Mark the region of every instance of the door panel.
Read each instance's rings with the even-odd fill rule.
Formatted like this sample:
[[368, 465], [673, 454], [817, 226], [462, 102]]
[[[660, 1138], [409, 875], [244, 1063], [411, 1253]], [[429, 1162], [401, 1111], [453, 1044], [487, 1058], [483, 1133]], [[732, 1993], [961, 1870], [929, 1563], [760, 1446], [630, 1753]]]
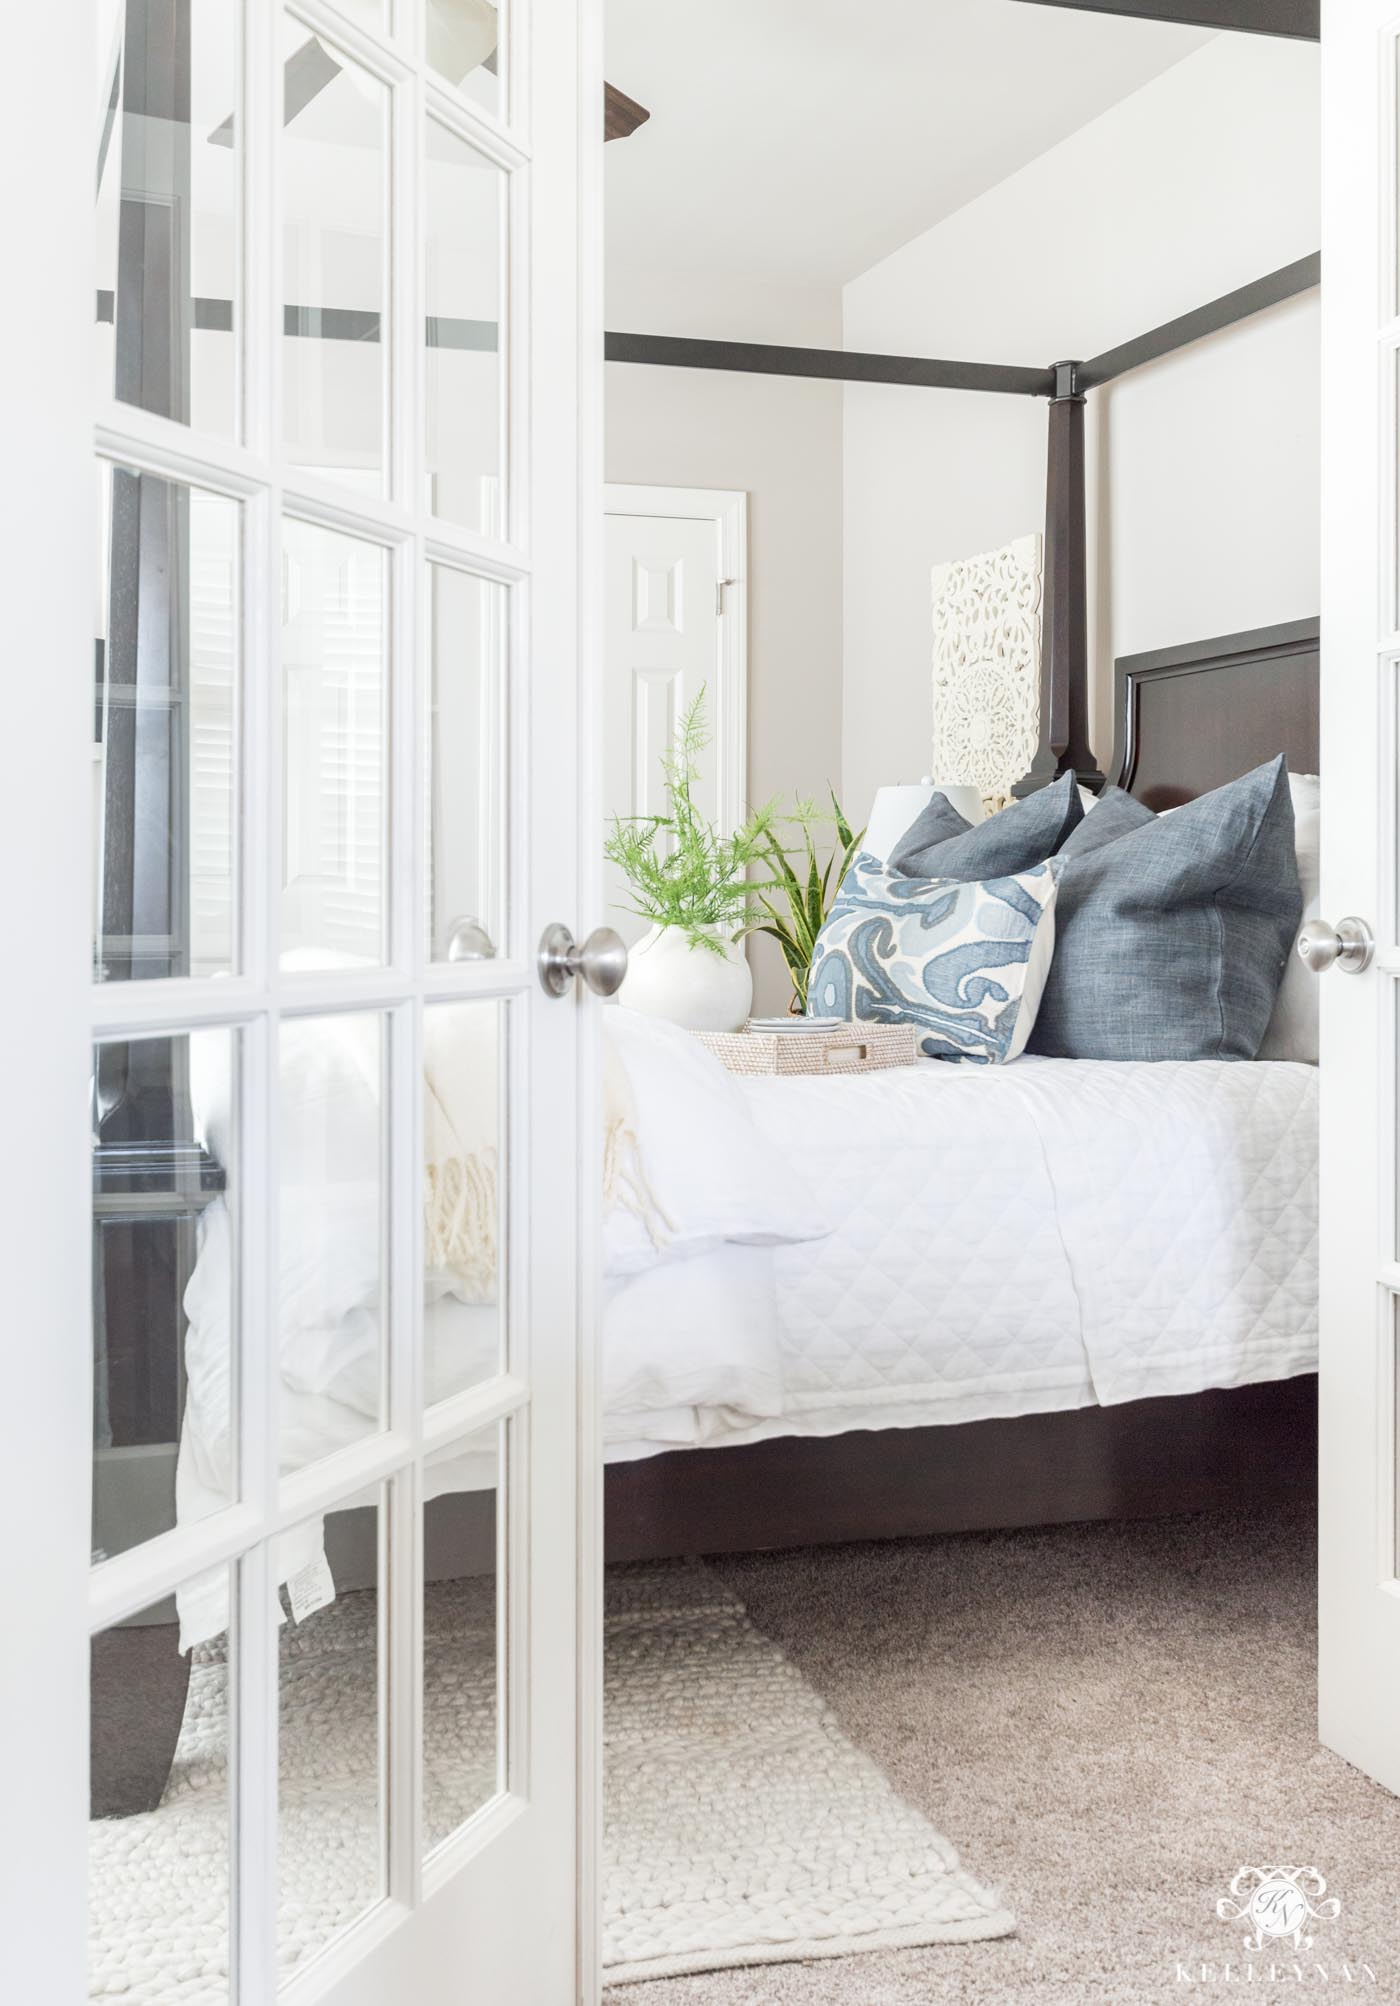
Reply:
[[1397, 288], [1397, 20], [1390, 0], [1323, 0], [1323, 135], [1324, 239], [1323, 335], [1322, 908], [1330, 920], [1356, 913], [1377, 925], [1375, 966], [1358, 975], [1330, 972], [1323, 982], [1321, 1013], [1320, 1730], [1324, 1741], [1393, 1790], [1400, 1789], [1400, 1558], [1397, 1554], [1397, 1432], [1396, 1307], [1400, 1297], [1400, 1251], [1396, 1234], [1397, 1078], [1396, 781], [1400, 762], [1396, 534], [1396, 357], [1400, 347], [1400, 292]]
[[[548, 921], [580, 922], [580, 266], [581, 80], [575, 0], [537, 0], [512, 50], [490, 0], [220, 5], [203, 21], [199, 0], [114, 0], [99, 10], [118, 153], [99, 174], [101, 546], [95, 699], [82, 708], [100, 802], [92, 883], [93, 1184], [93, 1779], [118, 1773], [123, 1748], [149, 1751], [142, 1795], [95, 1797], [92, 1965], [136, 2006], [164, 2006], [196, 1972], [231, 2006], [289, 1998], [562, 2006], [578, 1997], [580, 1593], [601, 1593], [580, 1571], [580, 1203], [598, 1148], [579, 1111], [595, 1005], [544, 997], [532, 949]], [[121, 373], [132, 326], [151, 393], [137, 396]]]
[[[605, 581], [604, 802], [608, 816], [643, 817], [664, 812], [663, 765], [686, 710], [704, 693], [709, 742], [701, 756], [695, 798], [699, 811], [723, 829], [732, 829], [743, 815], [746, 776], [735, 769], [734, 745], [743, 746], [742, 679], [727, 671], [726, 648], [741, 608], [724, 597], [739, 581], [725, 572], [726, 557], [740, 571], [735, 552], [725, 550], [719, 508], [734, 498], [718, 493], [710, 516], [628, 512], [626, 488], [610, 488], [605, 528]], [[609, 920], [631, 944], [646, 930], [646, 921], [627, 911], [628, 889], [620, 872], [609, 864], [604, 880]]]

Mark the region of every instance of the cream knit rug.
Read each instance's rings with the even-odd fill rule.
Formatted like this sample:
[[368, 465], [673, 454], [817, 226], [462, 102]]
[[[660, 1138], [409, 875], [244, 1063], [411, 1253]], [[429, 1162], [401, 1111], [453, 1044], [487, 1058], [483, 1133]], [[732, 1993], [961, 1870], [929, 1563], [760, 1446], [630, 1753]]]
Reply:
[[867, 1950], [1004, 1936], [1015, 1924], [996, 1898], [961, 1869], [954, 1848], [893, 1790], [882, 1771], [846, 1738], [834, 1716], [776, 1645], [756, 1629], [715, 1574], [697, 1564], [670, 1563], [609, 1570], [606, 1658], [605, 1975], [611, 1983], [747, 1964], [821, 1958]]
[[[604, 1972], [609, 1982], [1008, 1934], [1014, 1923], [995, 1898], [962, 1870], [951, 1847], [846, 1738], [831, 1712], [708, 1569], [670, 1562], [608, 1571]], [[184, 1726], [167, 1795], [157, 1812], [91, 1826], [92, 1998], [121, 1997], [126, 2006], [193, 2006], [221, 1995], [228, 1965], [226, 1666], [221, 1642], [196, 1651]], [[278, 1942], [283, 1973], [296, 1968], [367, 1907], [378, 1891], [375, 1599], [355, 1592], [282, 1634]], [[446, 1836], [490, 1795], [494, 1765], [493, 1630], [489, 1584], [465, 1581], [430, 1586], [425, 1639], [424, 1816], [430, 1843]]]

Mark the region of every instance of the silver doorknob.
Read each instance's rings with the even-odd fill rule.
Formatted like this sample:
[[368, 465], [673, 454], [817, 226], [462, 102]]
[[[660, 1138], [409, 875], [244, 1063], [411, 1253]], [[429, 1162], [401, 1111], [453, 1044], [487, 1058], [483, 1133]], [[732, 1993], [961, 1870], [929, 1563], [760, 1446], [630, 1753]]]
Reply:
[[448, 934], [446, 956], [449, 962], [473, 961], [495, 958], [496, 949], [484, 926], [475, 917], [461, 917], [453, 923]]
[[1320, 920], [1309, 921], [1303, 928], [1296, 943], [1297, 952], [1311, 972], [1321, 974], [1335, 965], [1344, 973], [1361, 973], [1369, 967], [1374, 957], [1376, 940], [1366, 920], [1353, 916], [1340, 919], [1335, 928]]
[[615, 930], [605, 926], [594, 929], [581, 946], [576, 944], [568, 928], [559, 922], [547, 927], [541, 939], [538, 957], [539, 976], [543, 987], [552, 997], [563, 997], [575, 977], [581, 977], [596, 994], [609, 997], [620, 987], [627, 972], [628, 952], [625, 944]]

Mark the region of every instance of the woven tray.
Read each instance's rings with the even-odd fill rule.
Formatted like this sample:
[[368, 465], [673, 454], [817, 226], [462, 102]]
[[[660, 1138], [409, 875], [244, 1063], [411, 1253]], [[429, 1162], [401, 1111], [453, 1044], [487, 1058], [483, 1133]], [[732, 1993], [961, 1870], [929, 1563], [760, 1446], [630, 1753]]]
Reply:
[[731, 1033], [695, 1033], [701, 1043], [733, 1073], [750, 1075], [813, 1076], [868, 1072], [914, 1064], [918, 1057], [918, 1029], [912, 1025], [851, 1025], [830, 1030], [801, 1033], [766, 1033], [747, 1030]]

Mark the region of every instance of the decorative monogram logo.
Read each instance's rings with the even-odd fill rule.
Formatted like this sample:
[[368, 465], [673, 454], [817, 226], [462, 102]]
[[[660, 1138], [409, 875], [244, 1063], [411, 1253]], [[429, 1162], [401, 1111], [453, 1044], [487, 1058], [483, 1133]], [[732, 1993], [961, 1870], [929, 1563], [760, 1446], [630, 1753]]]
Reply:
[[1335, 1896], [1324, 1899], [1326, 1882], [1316, 1868], [1275, 1866], [1269, 1867], [1241, 1867], [1230, 1884], [1230, 1895], [1217, 1901], [1217, 1916], [1224, 1921], [1249, 1921], [1254, 1930], [1242, 1940], [1246, 1952], [1261, 1952], [1267, 1942], [1275, 1943], [1289, 1937], [1296, 1951], [1311, 1948], [1314, 1938], [1305, 1933], [1308, 1923], [1338, 1918], [1342, 1904]]

